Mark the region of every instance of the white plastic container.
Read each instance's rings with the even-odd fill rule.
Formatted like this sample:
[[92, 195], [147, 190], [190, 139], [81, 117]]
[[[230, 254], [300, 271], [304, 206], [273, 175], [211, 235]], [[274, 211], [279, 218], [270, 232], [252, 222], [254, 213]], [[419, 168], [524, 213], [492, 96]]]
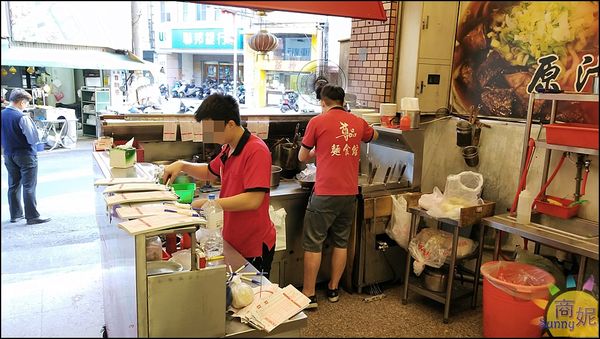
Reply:
[[525, 224], [529, 224], [531, 220], [532, 204], [533, 204], [534, 196], [531, 192], [527, 190], [523, 190], [519, 195], [518, 201], [516, 221], [518, 223]]

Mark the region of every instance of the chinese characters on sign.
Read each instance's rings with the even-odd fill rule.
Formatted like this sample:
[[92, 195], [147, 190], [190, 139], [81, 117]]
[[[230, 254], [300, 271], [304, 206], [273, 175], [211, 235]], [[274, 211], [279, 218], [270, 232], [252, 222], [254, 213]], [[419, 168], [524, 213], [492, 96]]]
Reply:
[[348, 124], [340, 121], [340, 128], [341, 134], [335, 138], [343, 138], [346, 142], [343, 147], [338, 144], [333, 144], [331, 147], [331, 156], [341, 156], [342, 154], [345, 156], [351, 156], [355, 157], [358, 156], [358, 146], [354, 145], [351, 147], [347, 144], [348, 140], [357, 136], [357, 134], [353, 128], [351, 129], [348, 128]]
[[[192, 29], [172, 29], [172, 48], [176, 48], [187, 49], [191, 48], [210, 49], [233, 49], [234, 45], [235, 36], [222, 28], [196, 28]], [[238, 49], [243, 49], [243, 37], [241, 34], [241, 30], [238, 30], [237, 42], [238, 44]]]
[[[535, 91], [541, 92], [540, 89], [562, 90], [560, 86], [556, 81], [562, 70], [555, 62], [559, 59], [557, 55], [553, 54], [540, 57], [537, 61], [538, 65], [527, 88], [528, 93], [531, 93]], [[596, 58], [596, 64], [593, 66], [588, 66], [595, 60], [592, 54], [586, 54], [578, 65], [576, 73], [576, 80], [574, 86], [576, 92], [582, 92], [590, 77], [595, 74], [597, 77], [599, 72], [598, 63], [598, 58]]]
[[584, 337], [597, 336], [598, 330], [598, 300], [594, 298], [591, 294], [584, 291], [570, 290], [563, 292], [559, 292], [552, 301], [548, 303], [545, 312], [545, 317], [539, 321], [542, 329], [548, 331], [551, 336], [568, 337]]

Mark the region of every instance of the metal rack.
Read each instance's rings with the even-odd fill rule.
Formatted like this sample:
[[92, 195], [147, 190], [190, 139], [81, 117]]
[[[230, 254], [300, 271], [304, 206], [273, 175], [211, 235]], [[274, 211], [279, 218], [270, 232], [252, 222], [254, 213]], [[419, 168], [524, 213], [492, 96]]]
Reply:
[[[577, 279], [577, 288], [581, 289], [583, 285], [584, 275], [588, 257], [597, 260], [598, 256], [598, 222], [588, 220], [576, 217], [568, 220], [560, 219], [551, 216], [536, 214], [532, 216], [532, 222], [525, 224], [516, 223], [516, 219], [507, 213], [482, 220], [483, 224], [499, 230], [520, 235], [535, 242], [535, 253], [539, 255], [541, 244], [572, 253], [580, 256], [580, 267]], [[528, 142], [531, 135], [533, 108], [536, 100], [551, 100], [551, 110], [550, 123], [554, 123], [556, 118], [557, 104], [560, 101], [598, 102], [599, 98], [598, 94], [563, 93], [558, 94], [546, 93], [531, 93], [529, 100], [520, 171], [520, 180], [526, 164]], [[554, 150], [573, 153], [577, 154], [577, 170], [574, 200], [578, 200], [580, 196], [580, 186], [585, 155], [597, 156], [599, 152], [595, 149], [549, 144], [544, 140], [537, 140], [536, 147], [545, 149], [543, 161], [544, 165], [541, 179], [542, 185], [547, 181], [552, 152]], [[501, 244], [497, 235], [494, 253], [494, 260], [498, 259]]]
[[[423, 193], [410, 193], [404, 195], [407, 202], [407, 212], [411, 213], [411, 222], [408, 243], [416, 236], [418, 229], [418, 217], [424, 217], [437, 221], [439, 230], [440, 223], [444, 223], [453, 226], [453, 231], [452, 248], [450, 257], [446, 260], [445, 265], [448, 265], [448, 280], [445, 292], [436, 292], [426, 289], [418, 278], [410, 275], [411, 265], [411, 257], [410, 252], [406, 257], [406, 263], [404, 275], [404, 279], [402, 303], [407, 305], [409, 289], [413, 292], [444, 304], [444, 311], [443, 322], [448, 324], [450, 307], [452, 301], [472, 295], [472, 307], [475, 308], [477, 304], [477, 297], [479, 285], [480, 269], [483, 253], [484, 227], [479, 222], [485, 217], [494, 216], [495, 202], [485, 202], [481, 205], [463, 208], [461, 210], [459, 220], [448, 219], [444, 218], [436, 218], [429, 216], [425, 210], [418, 207], [418, 201]], [[459, 237], [459, 229], [476, 225], [480, 225], [479, 237], [476, 251], [462, 258], [457, 258], [458, 243]], [[472, 290], [465, 287], [454, 283], [454, 271], [461, 262], [476, 259], [475, 269]]]

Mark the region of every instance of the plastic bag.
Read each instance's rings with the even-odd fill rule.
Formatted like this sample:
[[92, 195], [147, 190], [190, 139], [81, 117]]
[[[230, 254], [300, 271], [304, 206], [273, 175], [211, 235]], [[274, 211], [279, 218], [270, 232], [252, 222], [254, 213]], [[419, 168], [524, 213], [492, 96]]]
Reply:
[[235, 308], [240, 309], [252, 303], [254, 298], [254, 294], [252, 288], [247, 284], [241, 281], [240, 276], [234, 276], [232, 281], [230, 285], [232, 298], [232, 306]]
[[419, 207], [420, 207], [426, 210], [429, 210], [440, 204], [443, 198], [443, 194], [442, 193], [436, 185], [433, 190], [433, 193], [429, 194], [423, 194], [420, 198], [418, 202]]
[[269, 214], [270, 218], [274, 225], [276, 229], [276, 244], [275, 251], [284, 250], [286, 249], [286, 230], [285, 221], [287, 213], [285, 209], [281, 208], [276, 211], [273, 206], [269, 206]]
[[555, 282], [554, 276], [540, 268], [532, 265], [521, 263], [506, 261], [493, 261], [485, 263], [481, 267], [481, 273], [490, 284], [505, 293], [522, 300], [546, 299], [549, 297], [549, 286]]
[[[418, 277], [426, 265], [437, 268], [441, 267], [451, 253], [452, 247], [452, 234], [440, 230], [429, 228], [425, 228], [412, 239], [409, 245], [409, 251], [411, 255], [415, 260], [413, 264], [413, 270]], [[473, 240], [459, 236], [457, 252], [457, 260], [472, 253], [476, 247], [476, 243]]]
[[312, 182], [316, 181], [316, 167], [314, 163], [307, 163], [305, 169], [296, 175], [296, 179], [303, 181]]
[[156, 236], [154, 237], [146, 238], [146, 260], [149, 261], [153, 261], [162, 260], [162, 242], [160, 238], [161, 237]]
[[422, 196], [419, 202], [419, 206], [427, 210], [428, 215], [437, 218], [447, 218], [457, 220], [460, 218], [460, 208], [467, 207], [483, 204], [483, 200], [479, 198], [483, 184], [483, 175], [470, 171], [466, 171], [455, 175], [449, 175], [447, 178], [445, 188], [442, 199], [438, 201], [439, 197], [438, 190], [434, 190], [433, 196], [428, 195], [425, 199]]
[[555, 285], [560, 289], [565, 288], [566, 280], [565, 276], [559, 267], [550, 260], [540, 255], [535, 254], [528, 252], [528, 251], [517, 246], [515, 262], [518, 262], [532, 265], [542, 269], [547, 272], [551, 274], [555, 279]]
[[388, 224], [385, 230], [386, 234], [403, 248], [408, 249], [408, 241], [410, 229], [411, 215], [407, 210], [407, 203], [404, 197], [401, 195], [396, 196], [392, 195], [392, 215]]

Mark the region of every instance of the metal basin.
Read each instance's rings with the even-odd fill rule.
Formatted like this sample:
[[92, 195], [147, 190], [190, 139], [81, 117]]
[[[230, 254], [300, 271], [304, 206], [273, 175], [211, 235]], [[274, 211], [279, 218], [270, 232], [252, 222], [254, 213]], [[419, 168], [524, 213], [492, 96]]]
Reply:
[[270, 183], [270, 187], [275, 187], [279, 186], [281, 173], [282, 172], [282, 168], [279, 166], [272, 165], [271, 168], [271, 174]]

